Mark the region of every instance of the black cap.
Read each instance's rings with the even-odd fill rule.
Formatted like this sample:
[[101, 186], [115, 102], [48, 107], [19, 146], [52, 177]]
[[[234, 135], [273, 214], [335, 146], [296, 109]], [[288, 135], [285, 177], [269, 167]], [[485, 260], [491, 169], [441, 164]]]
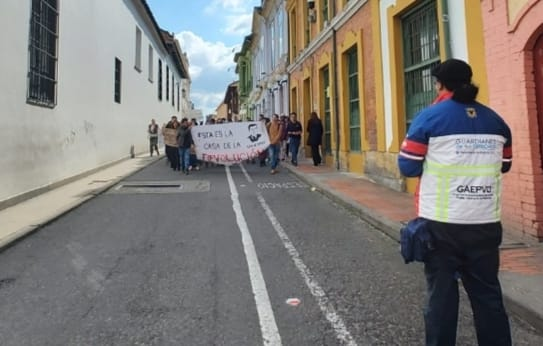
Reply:
[[437, 78], [440, 82], [447, 83], [451, 82], [470, 83], [472, 76], [472, 69], [465, 61], [457, 59], [448, 59], [438, 65], [432, 69], [431, 74]]

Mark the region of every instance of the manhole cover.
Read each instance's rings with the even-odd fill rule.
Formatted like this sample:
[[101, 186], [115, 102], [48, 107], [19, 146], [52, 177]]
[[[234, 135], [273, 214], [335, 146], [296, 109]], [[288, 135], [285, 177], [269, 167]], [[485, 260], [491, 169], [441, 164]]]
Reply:
[[175, 193], [198, 192], [208, 192], [210, 189], [210, 182], [202, 180], [190, 180], [188, 181], [131, 181], [123, 182], [110, 189], [108, 193], [123, 194], [166, 194]]

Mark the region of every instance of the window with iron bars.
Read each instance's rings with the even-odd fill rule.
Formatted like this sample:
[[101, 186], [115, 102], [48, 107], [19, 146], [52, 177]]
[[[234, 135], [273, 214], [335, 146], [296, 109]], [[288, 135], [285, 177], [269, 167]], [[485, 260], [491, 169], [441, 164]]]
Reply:
[[289, 18], [291, 27], [290, 30], [291, 39], [290, 40], [291, 46], [290, 57], [291, 61], [294, 61], [298, 53], [297, 48], [298, 33], [297, 30], [297, 22], [296, 17], [297, 13], [294, 9], [291, 13]]
[[324, 28], [326, 22], [327, 23], [329, 20], [329, 1], [327, 0], [321, 0], [321, 13], [322, 17], [321, 24], [321, 29]]
[[27, 102], [29, 103], [53, 108], [56, 104], [57, 84], [57, 65], [58, 61], [57, 52], [58, 30], [58, 0], [32, 0], [29, 41], [29, 62], [28, 73]]
[[358, 61], [357, 48], [356, 46], [346, 51], [346, 58], [348, 70], [348, 104], [350, 151], [361, 151], [360, 103], [359, 96], [358, 69]]
[[407, 130], [416, 114], [422, 109], [431, 104], [436, 95], [433, 85], [431, 74], [431, 69], [439, 63], [440, 59], [438, 25], [436, 0], [432, 1], [427, 1], [404, 16], [402, 20], [405, 90], [406, 118], [406, 130]]
[[177, 111], [181, 110], [180, 109], [180, 86], [178, 82], [177, 87]]
[[169, 80], [170, 82], [169, 75], [169, 68], [170, 67], [166, 66], [166, 80], [165, 87], [166, 85], [166, 90], [165, 95], [166, 93], [166, 100], [169, 101]]
[[321, 70], [322, 80], [322, 84], [323, 88], [322, 91], [324, 103], [324, 144], [323, 148], [325, 153], [330, 154], [332, 153], [331, 146], [331, 105], [330, 82], [330, 78], [329, 67], [327, 66]]
[[115, 64], [114, 85], [114, 101], [117, 103], [121, 103], [121, 88], [122, 68], [122, 63], [120, 59], [116, 58], [115, 59]]
[[163, 85], [162, 66], [162, 62], [159, 58], [158, 60], [158, 84], [157, 82], [158, 88], [158, 98], [161, 102], [163, 98], [162, 94], [163, 92]]
[[311, 25], [310, 16], [309, 14], [310, 10], [307, 4], [307, 2], [304, 2], [304, 11], [306, 20], [304, 22], [305, 35], [304, 38], [305, 42], [304, 47], [308, 47], [311, 41]]

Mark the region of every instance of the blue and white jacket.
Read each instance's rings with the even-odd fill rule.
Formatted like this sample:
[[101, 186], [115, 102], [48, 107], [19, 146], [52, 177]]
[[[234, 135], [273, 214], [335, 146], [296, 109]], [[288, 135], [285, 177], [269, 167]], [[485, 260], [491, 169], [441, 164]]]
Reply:
[[415, 118], [401, 147], [398, 162], [401, 173], [408, 177], [420, 177], [419, 187], [416, 195], [417, 215], [428, 219], [442, 222], [462, 224], [480, 224], [500, 221], [501, 207], [500, 202], [502, 174], [510, 170], [512, 159], [512, 144], [511, 131], [503, 119], [491, 109], [478, 103], [463, 104], [449, 99], [422, 110]]

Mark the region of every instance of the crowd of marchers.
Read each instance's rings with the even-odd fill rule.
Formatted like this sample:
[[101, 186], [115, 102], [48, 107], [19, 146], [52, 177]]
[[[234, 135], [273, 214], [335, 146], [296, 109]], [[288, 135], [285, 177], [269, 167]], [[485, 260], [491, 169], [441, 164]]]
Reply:
[[[289, 116], [283, 115], [273, 114], [270, 119], [261, 114], [259, 120], [265, 123], [268, 132], [270, 143], [269, 149], [261, 154], [259, 158], [260, 167], [263, 167], [269, 164], [271, 168], [270, 174], [274, 174], [278, 172], [277, 168], [280, 161], [286, 161], [290, 159], [290, 163], [296, 167], [298, 164], [298, 154], [300, 150], [303, 130], [302, 124], [298, 121], [296, 112], [291, 112]], [[312, 112], [306, 128], [307, 134], [307, 143], [311, 148], [312, 157], [314, 166], [319, 166], [322, 162], [322, 157], [320, 153], [320, 147], [322, 143], [323, 129], [323, 125], [316, 112]]]
[[[149, 147], [150, 155], [160, 155], [158, 146], [159, 134], [163, 136], [166, 158], [171, 168], [175, 171], [181, 171], [187, 175], [191, 171], [200, 169], [202, 163], [197, 157], [191, 131], [192, 126], [203, 125], [203, 122], [198, 123], [196, 119], [182, 118], [180, 122], [175, 114], [167, 123], [163, 124], [161, 129], [153, 118], [148, 126]], [[270, 142], [269, 147], [258, 156], [260, 167], [270, 166], [272, 175], [276, 173], [279, 162], [289, 160], [292, 165], [297, 166], [303, 131], [303, 125], [298, 121], [296, 112], [291, 112], [289, 116], [274, 114], [270, 118], [260, 114], [259, 119], [266, 128]], [[312, 112], [306, 128], [307, 134], [307, 145], [311, 147], [311, 151], [314, 167], [322, 164], [321, 148], [323, 132], [323, 125], [316, 112]], [[225, 123], [226, 119], [217, 120], [210, 118], [205, 125], [221, 124]], [[256, 160], [248, 161], [254, 164]]]
[[175, 171], [182, 171], [187, 176], [191, 170], [200, 170], [200, 163], [197, 158], [194, 146], [194, 142], [191, 133], [191, 128], [198, 125], [197, 119], [182, 118], [180, 122], [175, 114], [167, 123], [163, 124], [161, 130], [153, 118], [148, 126], [149, 148], [151, 157], [156, 151], [156, 155], [160, 155], [158, 144], [159, 134], [162, 134], [164, 142], [165, 153], [169, 166]]

